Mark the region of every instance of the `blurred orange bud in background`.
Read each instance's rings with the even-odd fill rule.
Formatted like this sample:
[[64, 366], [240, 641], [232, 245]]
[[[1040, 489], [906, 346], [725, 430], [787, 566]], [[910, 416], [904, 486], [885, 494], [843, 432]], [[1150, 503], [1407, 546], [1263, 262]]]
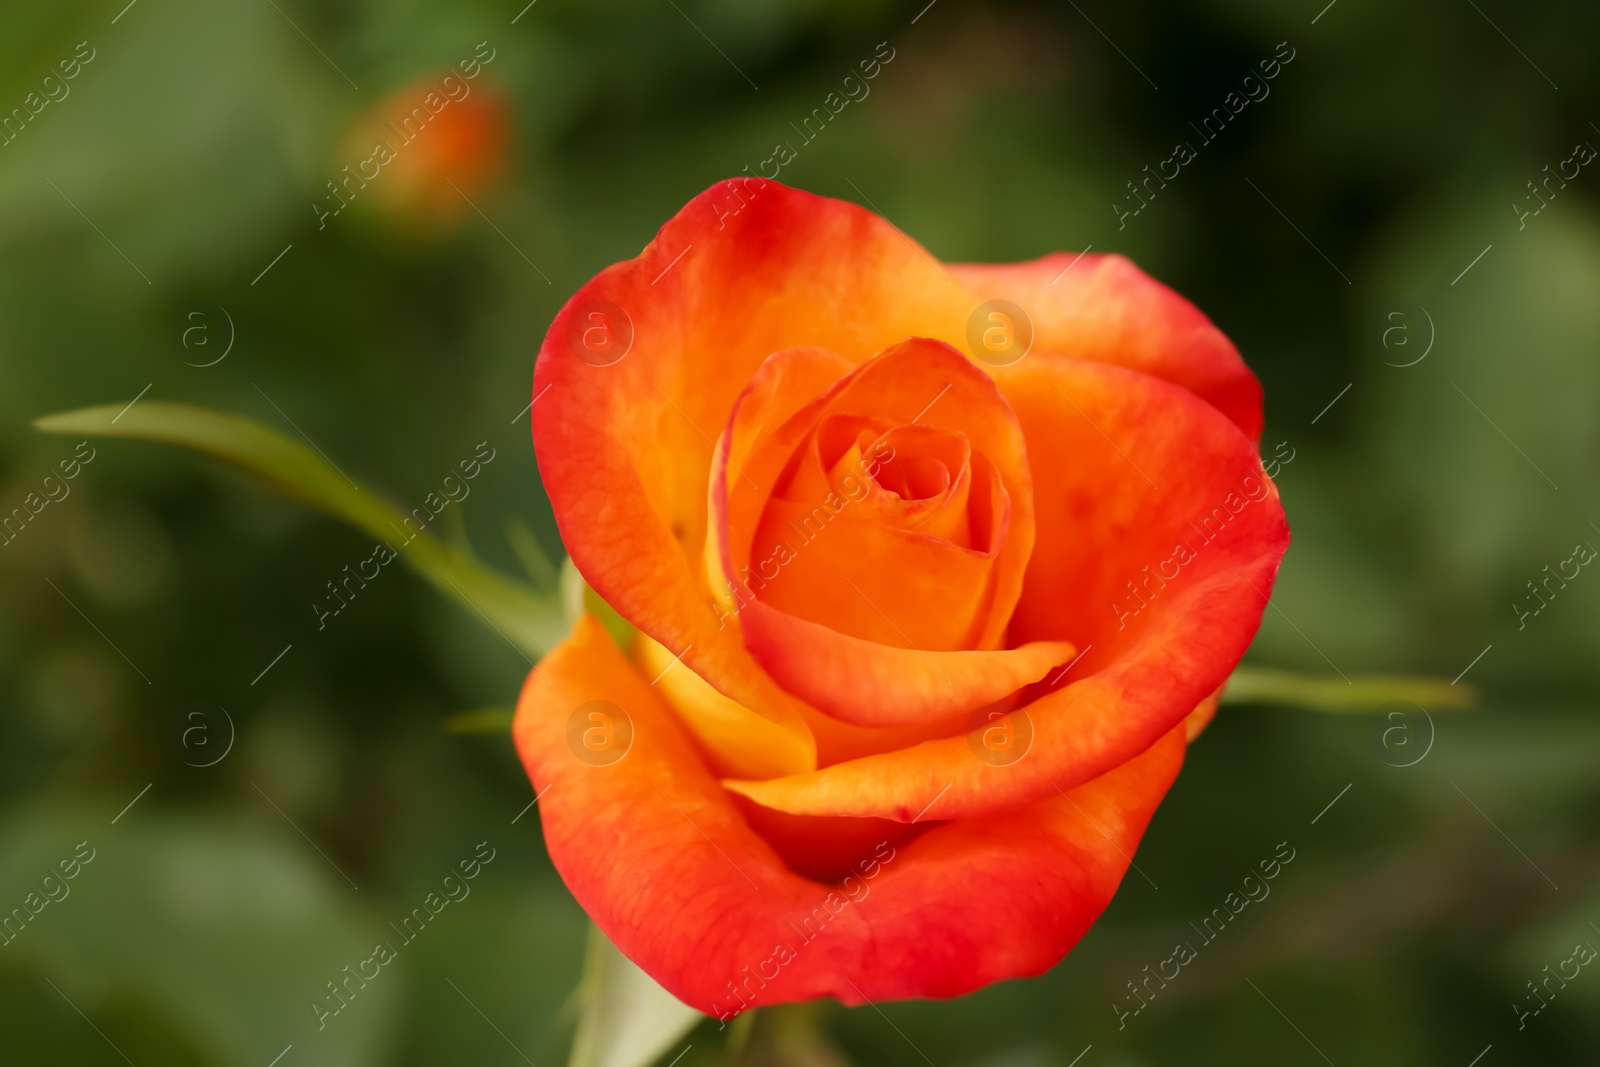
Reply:
[[344, 139], [336, 162], [340, 168], [329, 182], [317, 210], [322, 223], [359, 200], [395, 221], [426, 229], [449, 224], [471, 209], [469, 201], [504, 172], [508, 154], [509, 110], [504, 98], [478, 77], [482, 64], [464, 60], [459, 69], [420, 78], [392, 92], [378, 105], [359, 117]]

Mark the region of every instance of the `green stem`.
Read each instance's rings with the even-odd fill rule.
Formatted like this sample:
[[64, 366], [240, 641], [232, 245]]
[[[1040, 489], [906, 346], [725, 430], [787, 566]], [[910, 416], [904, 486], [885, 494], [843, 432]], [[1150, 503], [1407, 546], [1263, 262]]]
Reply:
[[319, 453], [251, 420], [186, 404], [146, 401], [130, 408], [108, 405], [46, 416], [34, 422], [44, 432], [144, 439], [188, 448], [226, 461], [267, 482], [274, 489], [398, 547], [400, 558], [413, 570], [478, 615], [530, 660], [539, 658], [565, 636], [569, 628], [553, 593], [543, 593], [478, 562], [470, 553], [444, 543], [427, 532], [406, 533], [407, 514], [372, 493], [359, 488]]
[[493, 734], [504, 734], [510, 732], [514, 718], [514, 709], [510, 707], [490, 707], [481, 709], [456, 713], [448, 716], [444, 721], [444, 728], [447, 733], [455, 735]]
[[1334, 713], [1365, 713], [1396, 704], [1413, 704], [1428, 710], [1466, 709], [1475, 705], [1477, 694], [1474, 687], [1447, 682], [1441, 678], [1393, 675], [1371, 675], [1352, 678], [1304, 675], [1287, 671], [1243, 666], [1236, 669], [1226, 685], [1221, 700], [1225, 704], [1276, 704]]

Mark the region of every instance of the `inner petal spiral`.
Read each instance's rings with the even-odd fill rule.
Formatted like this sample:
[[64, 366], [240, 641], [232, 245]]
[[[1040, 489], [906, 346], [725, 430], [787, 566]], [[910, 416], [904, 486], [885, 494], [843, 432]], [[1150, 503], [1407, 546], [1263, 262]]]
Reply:
[[985, 457], [974, 455], [968, 435], [957, 429], [908, 423], [885, 426], [887, 419], [838, 413], [822, 419], [794, 453], [765, 508], [752, 545], [756, 596], [774, 608], [854, 637], [901, 648], [952, 650], [975, 647], [988, 620], [995, 562], [1010, 519], [1003, 488]]

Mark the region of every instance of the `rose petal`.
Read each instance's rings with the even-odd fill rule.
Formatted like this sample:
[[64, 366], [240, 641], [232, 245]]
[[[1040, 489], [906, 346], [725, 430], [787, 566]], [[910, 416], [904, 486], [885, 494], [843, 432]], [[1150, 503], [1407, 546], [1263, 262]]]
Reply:
[[709, 764], [728, 776], [762, 778], [785, 774], [814, 759], [811, 748], [803, 747], [793, 731], [754, 713], [719, 692], [661, 644], [642, 632], [636, 636], [636, 657], [641, 668], [701, 746]]
[[948, 273], [982, 300], [1006, 299], [1022, 307], [1035, 331], [1028, 359], [1053, 356], [1118, 364], [1182, 385], [1223, 411], [1253, 440], [1259, 440], [1262, 424], [1262, 388], [1229, 339], [1190, 302], [1119, 255], [1057, 253], [1029, 262], [1013, 264], [949, 264]]
[[[524, 686], [514, 729], [516, 744], [537, 792], [546, 848], [573, 895], [615, 945], [674, 995], [701, 1011], [725, 1018], [747, 1007], [832, 996], [848, 1004], [912, 997], [950, 997], [1001, 979], [1039, 974], [1058, 961], [1103, 910], [1121, 880], [1149, 818], [1177, 772], [1183, 753], [1182, 730], [1173, 730], [1146, 753], [1096, 781], [998, 816], [933, 826], [910, 843], [886, 844], [861, 856], [855, 876], [836, 888], [796, 875], [746, 822], [732, 797], [718, 787], [655, 692], [627, 663], [595, 620], [586, 616]], [[625, 709], [633, 728], [632, 746], [620, 761], [600, 768], [579, 760], [566, 746], [566, 721], [575, 707], [599, 698]]]
[[[735, 407], [721, 448], [728, 460], [713, 471], [708, 559], [718, 566], [712, 582], [739, 617], [746, 646], [780, 685], [811, 705], [848, 723], [865, 726], [907, 725], [944, 719], [1005, 696], [1067, 661], [1074, 652], [1069, 642], [1048, 641], [1008, 650], [986, 650], [981, 643], [997, 641], [1021, 587], [1023, 570], [1034, 540], [1030, 477], [1022, 434], [995, 382], [946, 343], [914, 338], [892, 347], [846, 376], [809, 404], [800, 404], [790, 380], [811, 381], [803, 367], [820, 366], [824, 358], [813, 351], [779, 352], [765, 363]], [[800, 446], [830, 415], [870, 415], [891, 425], [914, 423], [961, 432], [1007, 490], [1010, 524], [986, 585], [973, 584], [990, 573], [973, 551], [919, 540], [917, 535], [855, 522], [842, 505], [816, 543], [794, 545], [787, 559], [757, 561], [781, 571], [799, 561], [804, 578], [823, 583], [815, 597], [831, 597], [823, 623], [792, 614], [764, 599], [762, 582], [750, 580], [749, 554], [760, 533], [759, 518], [774, 505], [761, 487], [777, 484]], [[942, 591], [944, 605], [980, 648], [963, 650], [927, 648], [906, 632], [911, 616], [935, 609]], [[737, 591], [723, 584], [727, 575], [738, 575], [746, 588]], [[863, 562], [881, 572], [870, 577], [858, 572]]]
[[989, 619], [994, 557], [930, 537], [920, 531], [901, 530], [849, 512], [850, 504], [831, 512], [824, 503], [805, 505], [778, 499], [770, 501], [754, 539], [757, 561], [749, 581], [761, 604], [773, 610], [870, 643], [929, 651], [974, 649]]
[[[942, 739], [765, 782], [733, 781], [725, 785], [761, 804], [797, 814], [911, 819], [939, 800], [930, 817], [961, 818], [994, 812], [1097, 777], [1139, 752], [1176, 726], [1225, 680], [1255, 634], [1289, 537], [1282, 509], [1250, 439], [1216, 410], [1190, 392], [1140, 373], [1106, 365], [1060, 360], [1025, 360], [997, 374], [1026, 432], [1033, 458], [1038, 541], [1010, 629], [1012, 641], [1069, 640], [1085, 650], [1069, 673], [1049, 680], [1055, 688], [1025, 708], [1035, 737], [1025, 758], [1001, 767], [976, 757], [967, 737]], [[1150, 577], [1185, 539], [1199, 547], [1171, 580]], [[1144, 600], [1119, 601], [1135, 579], [1149, 584]]]
[[856, 362], [913, 333], [958, 331], [962, 310], [927, 284], [948, 287], [914, 246], [884, 220], [854, 205], [820, 198], [759, 180], [721, 182], [683, 207], [638, 258], [609, 267], [580, 289], [558, 314], [541, 347], [534, 382], [533, 432], [540, 470], [560, 532], [578, 570], [602, 598], [730, 699], [792, 734], [800, 766], [814, 765], [814, 744], [795, 700], [772, 683], [709, 604], [699, 564], [705, 533], [706, 490], [714, 445], [736, 396], [770, 352], [799, 344], [818, 343]]
[[746, 606], [743, 619], [745, 641], [778, 683], [842, 722], [872, 727], [941, 723], [1014, 692], [1069, 661], [1076, 651], [1071, 642], [1039, 641], [1000, 651], [936, 651], [895, 647], [845, 635], [821, 625], [774, 610], [757, 600]]

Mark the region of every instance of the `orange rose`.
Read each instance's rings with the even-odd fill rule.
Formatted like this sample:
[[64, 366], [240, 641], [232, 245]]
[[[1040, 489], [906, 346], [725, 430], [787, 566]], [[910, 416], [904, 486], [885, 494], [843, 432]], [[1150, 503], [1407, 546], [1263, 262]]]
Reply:
[[721, 1018], [755, 1005], [833, 996], [844, 1002], [962, 994], [999, 979], [1038, 974], [1060, 960], [1107, 904], [1184, 756], [1186, 719], [1202, 720], [1255, 632], [1289, 537], [1283, 511], [1257, 455], [1261, 389], [1231, 343], [1194, 307], [1120, 257], [1054, 255], [1022, 265], [941, 265], [878, 215], [759, 178], [721, 182], [689, 203], [638, 257], [601, 271], [558, 314], [536, 362], [532, 427], [541, 471], [569, 555], [594, 591], [638, 629], [623, 649], [591, 615], [529, 676], [518, 706], [514, 740], [537, 790], [548, 853], [579, 902], [624, 953], [685, 1003]]

